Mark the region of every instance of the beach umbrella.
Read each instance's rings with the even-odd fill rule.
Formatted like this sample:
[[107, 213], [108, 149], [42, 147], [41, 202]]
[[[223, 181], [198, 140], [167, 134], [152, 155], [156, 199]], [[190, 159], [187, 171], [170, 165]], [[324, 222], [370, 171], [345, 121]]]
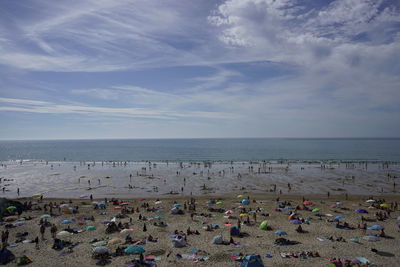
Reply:
[[87, 225], [86, 230], [91, 231], [97, 230], [96, 229], [96, 227], [94, 226], [88, 226]]
[[237, 198], [242, 198], [244, 196], [240, 194], [240, 195], [237, 196]]
[[339, 215], [334, 218], [335, 220], [339, 220], [345, 218], [345, 216], [341, 215]]
[[335, 204], [330, 205], [331, 208], [337, 208], [337, 205]]
[[305, 206], [309, 205], [313, 205], [313, 202], [309, 201], [305, 201], [304, 200], [303, 205], [307, 205]]
[[229, 210], [225, 211], [225, 214], [230, 215], [228, 214], [232, 214], [235, 212], [232, 210]]
[[375, 224], [366, 228], [369, 230], [380, 230], [384, 229], [384, 227], [378, 224]]
[[98, 255], [105, 254], [109, 252], [108, 248], [104, 246], [100, 246], [96, 247], [92, 249], [93, 253], [97, 254]]
[[71, 220], [66, 220], [68, 219], [61, 221], [61, 224], [70, 224], [74, 222]]
[[250, 203], [251, 202], [247, 199], [243, 199], [242, 202], [243, 205], [249, 205]]
[[278, 236], [286, 235], [288, 234], [284, 231], [282, 230], [278, 230], [274, 232], [276, 233], [274, 234], [280, 235]]
[[90, 204], [94, 205], [98, 205], [99, 202], [95, 201], [94, 201]]
[[321, 210], [319, 208], [315, 208], [311, 211], [314, 213], [319, 212]]
[[47, 219], [51, 218], [51, 215], [47, 214], [44, 214], [39, 217], [42, 219]]
[[176, 203], [175, 202], [174, 207], [181, 207], [182, 205], [178, 203]]
[[379, 205], [381, 206], [379, 207], [388, 208], [390, 207], [390, 204], [386, 203], [384, 203]]
[[374, 210], [378, 209], [377, 208], [373, 206], [369, 206], [368, 209]]
[[127, 235], [133, 232], [133, 229], [124, 229], [120, 231], [120, 234]]
[[62, 204], [58, 207], [63, 208], [68, 208], [69, 206], [69, 204]]
[[216, 202], [217, 205], [222, 205], [224, 203], [221, 201]]
[[62, 237], [68, 237], [72, 235], [72, 233], [65, 231], [60, 231], [56, 236], [61, 238]]
[[157, 205], [162, 203], [162, 201], [155, 201], [156, 206]]
[[124, 251], [125, 253], [129, 255], [132, 254], [140, 254], [145, 252], [145, 249], [141, 246], [131, 246], [127, 247]]
[[301, 224], [303, 223], [299, 220], [295, 219], [296, 220], [290, 220], [290, 224]]
[[370, 199], [365, 202], [370, 203], [374, 203], [376, 201], [372, 199]]
[[92, 244], [93, 247], [97, 247], [106, 246], [107, 244], [107, 242], [105, 241], [99, 241]]
[[156, 216], [153, 218], [158, 219], [160, 220], [164, 218], [163, 216], [158, 216], [160, 215]]
[[37, 194], [33, 194], [32, 197], [37, 198], [39, 198], [43, 196], [41, 193], [35, 193]]
[[14, 206], [10, 206], [6, 208], [7, 210], [7, 211], [11, 212], [15, 210], [16, 209], [18, 208]]
[[119, 238], [115, 238], [111, 239], [108, 243], [108, 245], [115, 245], [123, 242], [123, 240]]
[[142, 198], [138, 199], [138, 201], [142, 201], [147, 200], [145, 198]]
[[26, 223], [22, 221], [18, 221], [13, 224], [15, 226], [21, 226], [26, 224]]
[[87, 198], [89, 196], [87, 195], [80, 195], [80, 198]]
[[126, 201], [119, 204], [122, 206], [125, 205], [129, 205], [129, 202]]
[[380, 240], [379, 237], [375, 236], [364, 236], [363, 239], [370, 242], [375, 242]]
[[116, 206], [115, 205], [114, 210], [119, 210], [123, 208], [120, 206]]
[[249, 215], [250, 214], [243, 213], [238, 216], [243, 217], [248, 217]]
[[340, 205], [338, 206], [345, 204], [341, 201], [337, 202], [336, 201], [336, 205]]
[[356, 212], [359, 213], [368, 213], [368, 211], [364, 209], [357, 209]]
[[102, 207], [106, 206], [106, 203], [103, 201], [100, 202], [99, 201], [97, 205], [100, 207]]
[[268, 222], [266, 221], [265, 221], [261, 222], [261, 224], [259, 225], [259, 229], [264, 230], [266, 230], [268, 226]]

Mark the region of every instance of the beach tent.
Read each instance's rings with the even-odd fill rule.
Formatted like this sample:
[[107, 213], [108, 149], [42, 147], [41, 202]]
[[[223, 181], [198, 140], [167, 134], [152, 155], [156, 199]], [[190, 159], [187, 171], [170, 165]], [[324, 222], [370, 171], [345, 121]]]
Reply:
[[174, 248], [181, 248], [186, 246], [186, 242], [183, 237], [178, 235], [173, 241], [172, 239], [172, 244]]
[[0, 252], [0, 264], [3, 265], [4, 265], [14, 260], [15, 258], [14, 254], [9, 250], [7, 248], [3, 248]]
[[223, 240], [222, 235], [218, 235], [214, 236], [214, 237], [212, 241], [213, 244], [222, 244], [223, 242]]
[[230, 229], [230, 235], [233, 236], [240, 236], [240, 229], [238, 227], [234, 226], [233, 225]]
[[243, 267], [264, 267], [264, 265], [260, 256], [261, 255], [247, 255], [243, 258], [242, 262], [240, 266]]
[[266, 221], [264, 221], [260, 223], [259, 228], [259, 229], [263, 230], [267, 230], [268, 226], [268, 222]]
[[96, 227], [94, 226], [88, 226], [87, 225], [86, 230], [91, 231], [97, 230], [96, 229]]
[[[7, 198], [0, 198], [0, 218], [8, 215], [12, 212], [17, 212], [19, 216], [24, 210], [24, 207], [22, 203], [18, 201], [6, 199]], [[8, 208], [10, 207], [16, 207], [14, 208]]]
[[125, 254], [129, 254], [127, 255], [134, 254], [140, 254], [145, 252], [145, 249], [141, 246], [130, 246], [128, 247], [124, 250]]

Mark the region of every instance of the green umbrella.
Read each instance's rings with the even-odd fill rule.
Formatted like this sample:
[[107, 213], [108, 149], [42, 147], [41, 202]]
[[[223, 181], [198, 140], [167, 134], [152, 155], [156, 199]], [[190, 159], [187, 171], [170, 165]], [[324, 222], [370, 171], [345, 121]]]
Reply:
[[312, 211], [313, 213], [318, 212], [321, 210], [318, 208], [314, 208]]
[[14, 206], [10, 206], [6, 208], [10, 213], [12, 211], [18, 208]]

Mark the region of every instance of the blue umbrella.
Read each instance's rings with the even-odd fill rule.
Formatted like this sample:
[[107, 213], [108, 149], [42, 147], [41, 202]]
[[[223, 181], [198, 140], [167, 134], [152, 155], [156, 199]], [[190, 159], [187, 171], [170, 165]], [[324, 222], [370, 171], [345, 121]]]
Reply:
[[124, 251], [125, 253], [129, 255], [130, 254], [140, 254], [145, 252], [145, 249], [141, 246], [131, 246], [127, 247]]
[[373, 225], [366, 228], [369, 230], [379, 230], [384, 229], [384, 227], [378, 224]]
[[243, 205], [249, 205], [250, 203], [251, 202], [247, 199], [243, 199], [242, 202]]
[[280, 236], [282, 235], [286, 235], [288, 234], [284, 231], [282, 230], [279, 230], [275, 231], [275, 235], [276, 234]]
[[178, 203], [174, 204], [174, 207], [181, 207], [182, 205]]
[[297, 220], [290, 220], [290, 224], [302, 224], [302, 222], [301, 221], [296, 219]]
[[356, 212], [359, 213], [368, 213], [368, 211], [364, 209], [357, 209]]
[[106, 205], [105, 202], [99, 202], [97, 205], [100, 207], [104, 207]]
[[341, 215], [339, 215], [334, 218], [335, 220], [339, 220], [345, 218], [345, 216]]
[[74, 222], [71, 220], [64, 220], [60, 223], [63, 224], [70, 224]]
[[340, 202], [336, 202], [336, 205], [343, 205], [343, 202], [339, 201]]

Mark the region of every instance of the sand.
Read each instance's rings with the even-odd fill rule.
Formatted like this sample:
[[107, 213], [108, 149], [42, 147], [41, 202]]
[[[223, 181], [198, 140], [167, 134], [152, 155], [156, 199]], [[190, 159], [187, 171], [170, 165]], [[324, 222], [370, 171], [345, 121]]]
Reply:
[[[158, 255], [162, 257], [156, 262], [157, 266], [239, 266], [239, 263], [230, 258], [231, 253], [259, 253], [262, 257], [265, 266], [325, 266], [328, 257], [364, 257], [377, 266], [399, 266], [399, 233], [397, 229], [399, 210], [392, 212], [390, 218], [382, 222], [368, 222], [369, 226], [376, 223], [385, 227], [385, 233], [394, 239], [384, 238], [377, 242], [368, 242], [361, 239], [364, 235], [363, 230], [343, 230], [335, 228], [335, 223], [327, 222], [328, 215], [321, 219], [310, 211], [298, 211], [299, 217], [311, 217], [311, 225], [302, 224], [307, 233], [299, 233], [295, 231], [296, 226], [289, 223], [286, 211], [274, 212], [277, 194], [267, 193], [263, 194], [249, 194], [251, 202], [247, 209], [262, 209], [257, 214], [257, 221], [252, 226], [242, 225], [241, 230], [250, 236], [241, 238], [234, 237], [234, 241], [240, 242], [241, 246], [217, 245], [210, 243], [215, 235], [222, 234], [225, 240], [229, 240], [229, 227], [223, 226], [228, 220], [235, 225], [238, 220], [224, 218], [225, 213], [209, 212], [207, 203], [210, 196], [196, 196], [196, 214], [192, 221], [188, 211], [183, 215], [173, 215], [169, 212], [175, 201], [181, 204], [190, 199], [188, 197], [172, 196], [161, 198], [162, 203], [156, 205], [154, 197], [142, 201], [130, 198], [128, 207], [139, 207], [141, 212], [127, 215], [133, 219], [131, 226], [134, 230], [132, 236], [134, 240], [144, 239], [150, 234], [160, 240], [156, 243], [148, 242], [143, 246], [146, 250], [145, 255]], [[89, 225], [94, 225], [98, 229], [75, 234], [68, 239], [73, 242], [82, 242], [69, 254], [60, 257], [61, 251], [56, 251], [51, 248], [53, 242], [48, 227], [45, 234], [46, 240], [39, 243], [40, 249], [35, 249], [34, 243], [15, 243], [17, 232], [30, 232], [26, 239], [33, 239], [39, 235], [39, 216], [49, 212], [41, 211], [26, 211], [20, 216], [35, 216], [36, 218], [21, 226], [10, 229], [9, 243], [19, 245], [8, 248], [17, 256], [28, 255], [33, 261], [29, 266], [95, 266], [96, 260], [91, 258], [92, 247], [90, 241], [94, 238], [109, 238], [122, 237], [120, 233], [106, 234], [102, 220], [109, 220], [121, 212], [109, 204], [106, 210], [95, 210], [90, 204], [90, 199], [74, 199], [72, 206], [79, 206], [79, 214], [61, 214], [50, 218], [49, 222], [57, 224], [58, 231], [67, 226], [59, 224], [63, 220], [94, 216], [95, 222], [88, 221], [71, 224], [71, 228], [85, 229]], [[361, 216], [354, 209], [367, 208], [366, 196], [351, 196], [349, 200], [344, 200], [342, 196], [336, 196], [306, 195], [305, 197], [315, 203], [311, 208], [320, 208], [320, 214], [344, 215], [347, 223], [356, 226], [360, 221]], [[188, 235], [188, 246], [182, 248], [173, 248], [168, 235], [177, 230], [185, 231], [189, 228], [200, 231], [200, 235]], [[211, 206], [214, 208], [232, 209], [235, 217], [240, 214], [241, 200], [234, 193], [218, 197], [224, 204]], [[210, 257], [207, 261], [194, 263], [189, 259], [177, 259], [176, 254], [187, 254], [190, 248], [202, 250]], [[147, 232], [143, 232], [143, 221], [138, 220], [139, 214], [146, 217], [164, 216], [169, 227], [162, 228], [152, 225], [153, 221], [147, 221]], [[304, 259], [296, 258], [282, 258], [279, 252], [299, 252], [301, 251], [317, 251], [321, 257]], [[278, 237], [274, 232], [279, 229], [287, 231], [287, 239], [300, 242], [300, 244], [280, 247], [273, 244]], [[110, 266], [125, 266], [125, 263], [138, 256], [112, 257]], [[302, 203], [302, 198], [297, 195], [280, 195], [280, 202], [290, 200], [293, 206]], [[211, 224], [219, 224], [221, 228], [209, 232], [202, 229], [202, 221]], [[319, 241], [315, 237], [330, 237], [344, 237], [347, 242]], [[271, 231], [259, 230], [258, 225], [262, 220], [267, 220], [272, 229]], [[162, 210], [158, 212], [149, 212], [139, 206], [146, 202], [151, 206]], [[44, 203], [66, 201], [66, 199], [45, 199], [35, 206], [43, 207]], [[386, 197], [386, 203], [400, 200], [398, 196]], [[338, 201], [343, 201], [343, 209], [330, 207]], [[360, 237], [360, 245], [349, 240], [353, 237]], [[364, 217], [374, 219], [374, 210]], [[201, 213], [212, 214], [211, 219], [200, 215]], [[129, 217], [116, 221], [129, 222]], [[267, 253], [272, 255], [272, 259], [263, 256]], [[380, 231], [366, 230], [367, 234]], [[379, 254], [372, 252], [371, 248], [377, 249]], [[114, 252], [116, 245], [108, 247]], [[269, 213], [268, 217], [262, 216], [261, 213]], [[58, 214], [58, 208], [52, 211]], [[32, 199], [19, 199], [25, 201]], [[4, 224], [0, 227], [4, 230]]]

